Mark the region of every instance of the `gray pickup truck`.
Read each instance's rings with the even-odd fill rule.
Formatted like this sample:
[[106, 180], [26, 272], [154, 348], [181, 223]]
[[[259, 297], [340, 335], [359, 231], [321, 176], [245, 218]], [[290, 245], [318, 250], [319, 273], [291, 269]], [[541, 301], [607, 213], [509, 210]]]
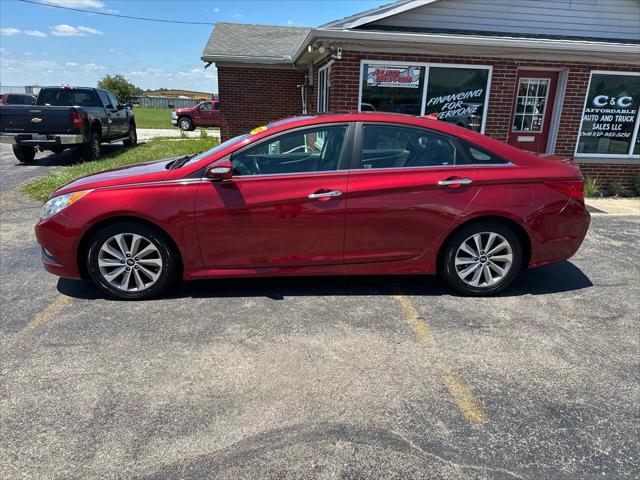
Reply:
[[18, 160], [25, 163], [33, 161], [37, 150], [50, 150], [57, 153], [70, 148], [77, 149], [84, 160], [96, 160], [100, 158], [102, 150], [101, 143], [121, 141], [128, 146], [136, 145], [137, 141], [135, 118], [132, 110], [123, 106], [111, 92], [97, 88], [45, 87], [40, 90], [35, 105], [0, 105], [0, 143], [12, 144], [15, 156]]

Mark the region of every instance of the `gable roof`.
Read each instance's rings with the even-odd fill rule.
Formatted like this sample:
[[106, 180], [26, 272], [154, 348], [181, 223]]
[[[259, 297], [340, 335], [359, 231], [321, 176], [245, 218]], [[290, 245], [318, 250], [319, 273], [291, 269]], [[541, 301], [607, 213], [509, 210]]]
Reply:
[[205, 46], [201, 59], [206, 62], [222, 62], [227, 61], [245, 63], [291, 64], [292, 57], [302, 44], [310, 30], [309, 28], [284, 26], [241, 24], [226, 23], [220, 22], [215, 24], [212, 32]]
[[391, 3], [346, 17], [342, 19], [330, 22], [318, 28], [351, 29], [398, 14], [439, 1], [440, 0], [398, 0]]

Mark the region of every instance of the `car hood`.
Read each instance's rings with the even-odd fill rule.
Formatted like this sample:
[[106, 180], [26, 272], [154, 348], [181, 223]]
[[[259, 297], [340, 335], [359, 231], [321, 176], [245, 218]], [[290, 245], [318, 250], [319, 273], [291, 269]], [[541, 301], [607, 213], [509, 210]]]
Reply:
[[176, 109], [173, 109], [172, 112], [179, 113], [184, 113], [193, 111], [193, 109], [191, 108], [180, 108]]
[[77, 179], [65, 185], [52, 194], [52, 197], [76, 191], [83, 190], [115, 186], [127, 184], [133, 184], [160, 181], [166, 177], [169, 171], [165, 166], [170, 162], [183, 156], [177, 156], [145, 163], [132, 165], [104, 171]]

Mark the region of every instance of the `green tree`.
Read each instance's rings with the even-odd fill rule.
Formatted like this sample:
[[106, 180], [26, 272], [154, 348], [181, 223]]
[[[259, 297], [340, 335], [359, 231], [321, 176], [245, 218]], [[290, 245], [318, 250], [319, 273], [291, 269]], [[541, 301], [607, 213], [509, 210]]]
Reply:
[[107, 75], [98, 81], [97, 87], [108, 90], [114, 94], [121, 103], [126, 103], [131, 100], [133, 96], [137, 96], [142, 94], [142, 90], [130, 82], [121, 74], [114, 75]]

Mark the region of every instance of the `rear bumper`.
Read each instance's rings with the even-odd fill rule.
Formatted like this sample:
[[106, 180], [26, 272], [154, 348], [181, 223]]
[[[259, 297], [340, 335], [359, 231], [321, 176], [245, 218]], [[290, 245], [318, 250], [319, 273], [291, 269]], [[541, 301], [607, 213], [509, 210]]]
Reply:
[[51, 273], [65, 278], [80, 279], [81, 277], [77, 256], [78, 243], [83, 233], [81, 226], [66, 217], [61, 212], [48, 219], [40, 222], [35, 226], [35, 233], [38, 244], [42, 247], [42, 262], [45, 270]]
[[590, 215], [583, 204], [575, 200], [571, 200], [562, 210], [557, 213], [537, 218], [537, 231], [535, 235], [536, 239], [532, 239], [532, 253], [529, 267], [536, 267], [569, 259], [577, 252], [586, 236], [590, 223]]
[[0, 143], [22, 146], [38, 146], [46, 148], [49, 147], [77, 145], [85, 143], [83, 135], [69, 134], [55, 134], [51, 135], [28, 133], [0, 133]]

